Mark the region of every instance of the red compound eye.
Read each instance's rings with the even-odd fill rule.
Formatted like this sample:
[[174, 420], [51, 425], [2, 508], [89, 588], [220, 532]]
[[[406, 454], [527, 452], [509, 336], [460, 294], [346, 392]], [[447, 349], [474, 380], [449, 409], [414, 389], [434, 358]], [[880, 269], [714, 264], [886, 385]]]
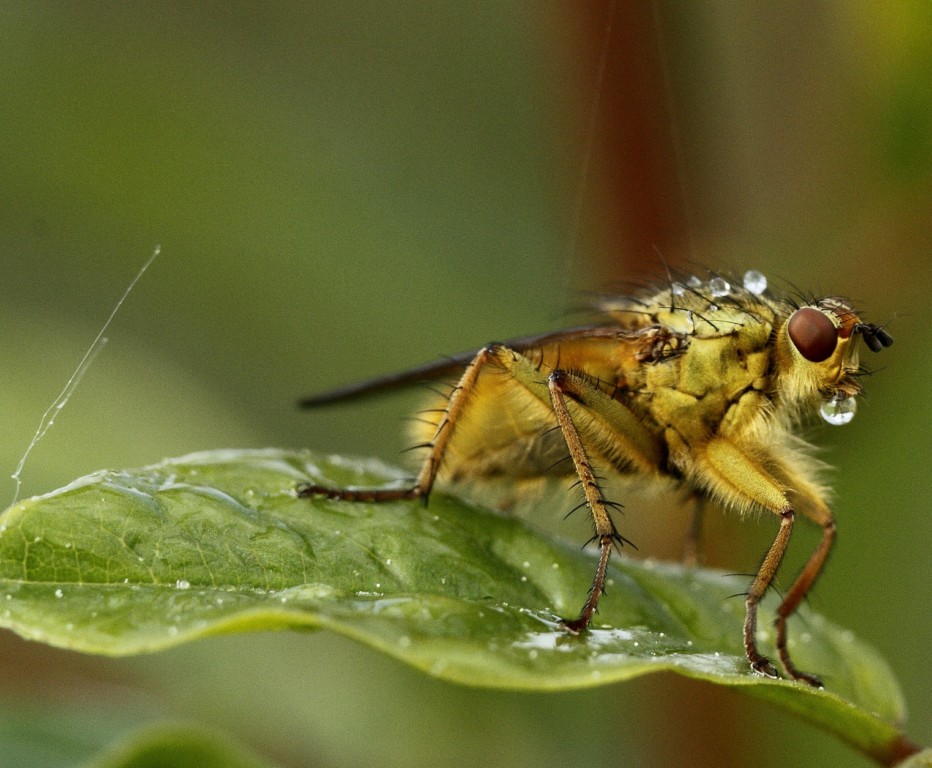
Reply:
[[795, 311], [788, 323], [788, 333], [794, 345], [803, 357], [812, 362], [821, 362], [830, 357], [835, 350], [838, 338], [838, 330], [830, 318], [823, 312], [811, 307], [805, 307]]

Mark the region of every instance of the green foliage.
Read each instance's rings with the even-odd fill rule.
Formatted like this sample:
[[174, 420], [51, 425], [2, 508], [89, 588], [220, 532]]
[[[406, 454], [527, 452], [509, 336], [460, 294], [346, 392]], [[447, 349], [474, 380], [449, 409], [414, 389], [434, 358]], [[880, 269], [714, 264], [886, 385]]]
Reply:
[[744, 590], [746, 579], [713, 571], [616, 559], [596, 627], [578, 638], [561, 631], [557, 617], [577, 611], [592, 575], [591, 555], [545, 538], [520, 521], [438, 493], [427, 507], [418, 502], [370, 504], [296, 498], [294, 486], [308, 479], [333, 486], [385, 484], [400, 477], [393, 469], [307, 454], [268, 450], [214, 452], [192, 455], [139, 470], [99, 472], [52, 493], [18, 503], [0, 518], [0, 624], [28, 638], [87, 653], [123, 655], [157, 651], [214, 634], [265, 630], [327, 628], [359, 640], [432, 675], [464, 684], [504, 689], [551, 690], [587, 687], [664, 670], [737, 688], [799, 714], [885, 763], [901, 752], [902, 697], [886, 663], [850, 633], [806, 609], [794, 623], [791, 641], [798, 663], [825, 678], [827, 690], [752, 675], [740, 643], [743, 602], [733, 597]]
[[181, 725], [164, 725], [143, 729], [90, 763], [86, 768], [275, 768], [272, 764], [260, 759], [238, 746], [231, 745], [225, 738], [204, 729]]

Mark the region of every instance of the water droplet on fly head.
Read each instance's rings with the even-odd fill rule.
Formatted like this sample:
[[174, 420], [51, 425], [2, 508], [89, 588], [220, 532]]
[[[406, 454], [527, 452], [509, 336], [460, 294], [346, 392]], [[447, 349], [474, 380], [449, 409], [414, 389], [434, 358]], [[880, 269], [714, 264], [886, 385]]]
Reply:
[[713, 277], [709, 283], [709, 290], [712, 297], [720, 297], [728, 295], [731, 290], [730, 284], [724, 279], [720, 277]]
[[761, 272], [757, 270], [748, 270], [743, 277], [743, 285], [746, 290], [755, 295], [761, 296], [766, 291], [768, 284], [766, 276]]
[[854, 397], [843, 397], [837, 396], [824, 401], [820, 407], [820, 414], [825, 421], [832, 425], [844, 425], [850, 423], [855, 416], [857, 404]]

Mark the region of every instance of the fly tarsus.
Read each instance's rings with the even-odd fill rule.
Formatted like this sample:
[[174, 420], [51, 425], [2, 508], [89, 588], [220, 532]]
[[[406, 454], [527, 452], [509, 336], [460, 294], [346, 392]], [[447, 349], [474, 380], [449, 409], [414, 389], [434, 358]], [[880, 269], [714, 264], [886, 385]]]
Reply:
[[749, 658], [751, 669], [756, 673], [762, 676], [774, 679], [778, 679], [779, 675], [775, 665], [766, 657], [756, 654], [754, 659], [750, 659], [750, 652]]
[[410, 500], [425, 497], [421, 487], [417, 485], [399, 488], [335, 488], [309, 483], [299, 485], [296, 491], [299, 498], [316, 498], [320, 497], [332, 500], [373, 503], [403, 500]]
[[599, 601], [605, 590], [606, 574], [609, 557], [614, 546], [620, 538], [617, 534], [613, 535], [602, 535], [598, 537], [600, 548], [600, 554], [594, 578], [585, 603], [578, 616], [574, 619], [564, 619], [560, 624], [569, 632], [575, 635], [580, 633], [588, 627], [594, 614], [597, 610]]

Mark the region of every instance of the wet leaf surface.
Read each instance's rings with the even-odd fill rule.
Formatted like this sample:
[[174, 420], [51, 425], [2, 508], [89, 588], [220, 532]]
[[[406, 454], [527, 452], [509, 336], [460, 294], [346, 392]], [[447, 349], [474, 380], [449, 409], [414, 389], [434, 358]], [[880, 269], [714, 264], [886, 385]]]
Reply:
[[[419, 502], [372, 504], [296, 498], [294, 487], [308, 479], [326, 485], [377, 485], [399, 480], [398, 471], [379, 465], [277, 450], [204, 452], [136, 470], [98, 472], [50, 494], [19, 502], [0, 517], [0, 624], [27, 638], [86, 653], [125, 655], [157, 651], [214, 634], [267, 630], [325, 628], [350, 636], [437, 677], [469, 685], [506, 689], [552, 690], [588, 687], [664, 670], [735, 687], [800, 715], [884, 761], [895, 750], [904, 713], [903, 699], [886, 663], [852, 634], [805, 608], [793, 624], [790, 641], [798, 664], [823, 676], [826, 691], [788, 681], [763, 679], [750, 672], [740, 645], [745, 579], [714, 571], [614, 558], [609, 591], [592, 630], [576, 638], [561, 630], [557, 617], [576, 612], [592, 579], [593, 554], [547, 538], [523, 522], [449, 496], [434, 494], [428, 507]], [[760, 626], [769, 628], [772, 616], [765, 611]]]

